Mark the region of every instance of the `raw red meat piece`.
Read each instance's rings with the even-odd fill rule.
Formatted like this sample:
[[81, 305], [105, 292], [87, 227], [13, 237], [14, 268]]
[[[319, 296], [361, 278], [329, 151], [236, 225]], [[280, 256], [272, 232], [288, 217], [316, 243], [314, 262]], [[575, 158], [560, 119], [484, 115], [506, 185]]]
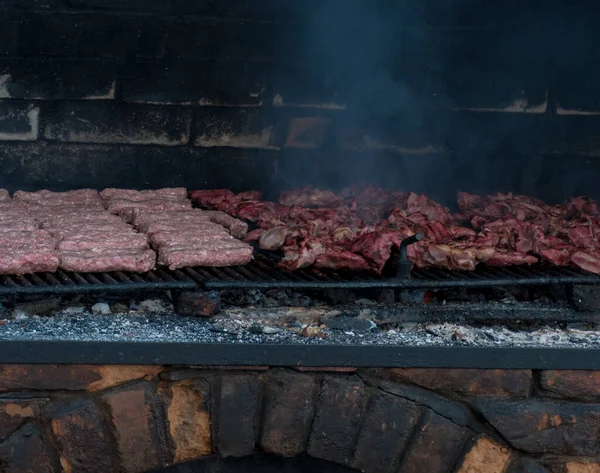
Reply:
[[252, 248], [248, 245], [245, 247], [217, 248], [213, 248], [209, 246], [203, 249], [180, 249], [168, 251], [159, 251], [158, 263], [168, 266], [171, 269], [176, 269], [187, 266], [209, 266], [218, 267], [222, 266], [243, 265], [249, 263], [252, 259]]
[[248, 224], [221, 211], [205, 211], [204, 213], [212, 222], [220, 225], [224, 227], [229, 231], [231, 235], [237, 238], [244, 238], [248, 231]]
[[42, 190], [34, 192], [16, 191], [13, 196], [14, 200], [25, 202], [37, 203], [50, 206], [69, 204], [79, 204], [101, 202], [98, 191], [94, 189], [80, 189], [66, 192], [55, 192], [47, 190]]
[[141, 251], [149, 248], [146, 235], [137, 234], [124, 237], [91, 240], [77, 239], [69, 239], [60, 241], [57, 247], [59, 251], [74, 252], [86, 251], [95, 252], [103, 252], [109, 249], [122, 250]]
[[287, 206], [292, 206], [296, 205], [306, 207], [335, 207], [341, 204], [343, 200], [343, 198], [328, 190], [317, 189], [312, 186], [308, 186], [303, 188], [285, 192], [282, 192], [279, 198], [280, 204]]
[[4, 189], [0, 189], [0, 202], [9, 201], [11, 200], [10, 194], [9, 194], [8, 190]]
[[529, 265], [535, 263], [539, 260], [534, 256], [519, 252], [515, 251], [501, 250], [496, 250], [495, 254], [485, 263], [491, 266], [507, 266], [527, 264]]
[[151, 270], [155, 267], [156, 256], [153, 250], [134, 251], [107, 249], [104, 251], [89, 251], [69, 252], [65, 251], [60, 253], [60, 264], [61, 268], [67, 271], [80, 272], [106, 272], [115, 271], [138, 272], [146, 272]]
[[588, 251], [583, 250], [579, 250], [574, 253], [571, 257], [571, 261], [575, 267], [597, 274], [600, 274], [600, 260], [598, 256]]
[[338, 270], [342, 269], [354, 271], [367, 271], [372, 268], [367, 261], [360, 255], [347, 251], [327, 251], [326, 253], [319, 256], [315, 259], [314, 266], [317, 268]]
[[168, 200], [187, 200], [187, 188], [171, 188], [153, 189], [141, 190], [127, 189], [107, 188], [100, 192], [100, 196], [103, 200], [122, 199], [133, 201], [141, 201], [153, 199]]
[[0, 274], [8, 275], [12, 274], [16, 275], [40, 272], [54, 272], [58, 269], [59, 261], [57, 256], [54, 250], [50, 251], [36, 250], [35, 246], [22, 251], [12, 251], [8, 253], [0, 253]]

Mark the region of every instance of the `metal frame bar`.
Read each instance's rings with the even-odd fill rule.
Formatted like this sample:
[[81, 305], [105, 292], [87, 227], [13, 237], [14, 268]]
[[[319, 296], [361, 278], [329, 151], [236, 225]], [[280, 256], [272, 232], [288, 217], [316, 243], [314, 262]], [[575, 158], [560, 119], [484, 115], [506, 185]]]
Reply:
[[0, 359], [2, 363], [45, 364], [139, 364], [162, 365], [231, 366], [345, 367], [408, 367], [506, 369], [561, 369], [594, 370], [600, 369], [600, 348], [583, 349], [567, 348], [524, 348], [375, 346], [339, 345], [261, 344], [224, 344], [155, 342], [100, 342], [54, 341], [0, 341]]

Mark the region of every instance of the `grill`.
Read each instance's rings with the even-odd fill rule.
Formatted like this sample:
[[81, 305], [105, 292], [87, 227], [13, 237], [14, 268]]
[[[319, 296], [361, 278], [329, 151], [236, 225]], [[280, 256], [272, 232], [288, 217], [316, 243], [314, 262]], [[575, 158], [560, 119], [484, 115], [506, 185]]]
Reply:
[[0, 276], [0, 295], [35, 294], [63, 294], [205, 289], [210, 290], [239, 289], [298, 289], [313, 290], [336, 289], [433, 289], [468, 287], [515, 286], [537, 286], [559, 284], [600, 284], [600, 276], [568, 268], [533, 266], [529, 267], [489, 268], [480, 267], [471, 272], [460, 272], [434, 268], [430, 269], [413, 268], [410, 277], [384, 278], [371, 274], [366, 274], [308, 269], [291, 272], [284, 271], [277, 267], [277, 259], [268, 255], [258, 254], [253, 262], [245, 266], [221, 268], [185, 268], [173, 271], [158, 269], [148, 273], [136, 274], [119, 272], [87, 274], [71, 273], [60, 270], [55, 273], [42, 273], [19, 276]]

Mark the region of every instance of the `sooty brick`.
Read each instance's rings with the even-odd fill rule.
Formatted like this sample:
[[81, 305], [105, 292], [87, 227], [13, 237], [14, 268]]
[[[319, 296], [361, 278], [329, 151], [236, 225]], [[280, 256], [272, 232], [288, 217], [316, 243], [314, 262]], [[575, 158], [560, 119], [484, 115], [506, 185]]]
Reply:
[[257, 106], [262, 104], [268, 87], [268, 70], [260, 65], [245, 64], [238, 62], [227, 61], [225, 62], [195, 62], [170, 64], [166, 63], [152, 63], [134, 62], [129, 65], [121, 86], [121, 94], [125, 101], [140, 103], [176, 103], [206, 105], [245, 106]]
[[191, 120], [191, 111], [170, 107], [157, 107], [151, 106], [119, 104], [108, 102], [62, 102], [57, 104], [48, 112], [44, 135], [46, 139], [65, 142], [100, 143], [112, 143], [172, 146], [186, 144], [189, 139]]
[[39, 120], [40, 109], [34, 105], [23, 103], [14, 103], [6, 100], [0, 102], [0, 140], [30, 141], [36, 140], [38, 136]]
[[110, 57], [115, 58], [123, 56], [135, 39], [135, 30], [123, 19], [117, 16], [101, 15], [65, 14], [33, 14], [20, 23], [19, 30], [19, 54], [23, 56], [66, 57]]
[[113, 61], [81, 59], [21, 59], [0, 59], [0, 98], [53, 100], [60, 99], [113, 99], [115, 95], [115, 85], [117, 64]]

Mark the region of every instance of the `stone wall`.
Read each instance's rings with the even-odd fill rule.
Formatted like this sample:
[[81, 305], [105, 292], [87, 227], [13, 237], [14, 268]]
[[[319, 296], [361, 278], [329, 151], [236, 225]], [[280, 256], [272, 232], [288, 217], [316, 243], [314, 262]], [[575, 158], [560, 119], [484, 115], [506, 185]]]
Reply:
[[[533, 0], [481, 4], [480, 0], [400, 2], [384, 0], [255, 0], [138, 1], [100, 0], [0, 0], [0, 187], [61, 190], [76, 187], [154, 187], [163, 186], [257, 188], [263, 191], [312, 183], [334, 187], [362, 181], [397, 188], [402, 187], [454, 201], [456, 190], [530, 192], [557, 201], [575, 194], [596, 195], [595, 177], [599, 169], [597, 136], [600, 125], [595, 41], [598, 37], [594, 9], [574, 8], [572, 1], [556, 0], [550, 9]], [[579, 156], [579, 162], [556, 159], [556, 155]], [[541, 154], [552, 158], [533, 159]]]
[[597, 423], [600, 418], [600, 373], [576, 371], [393, 369], [304, 368], [113, 366], [67, 365], [1, 365], [0, 370], [0, 472], [13, 473], [142, 472], [201, 459], [247, 457], [258, 452], [287, 457], [304, 455], [366, 472], [379, 473], [594, 473], [600, 470], [600, 446]]

